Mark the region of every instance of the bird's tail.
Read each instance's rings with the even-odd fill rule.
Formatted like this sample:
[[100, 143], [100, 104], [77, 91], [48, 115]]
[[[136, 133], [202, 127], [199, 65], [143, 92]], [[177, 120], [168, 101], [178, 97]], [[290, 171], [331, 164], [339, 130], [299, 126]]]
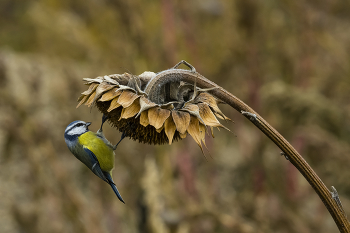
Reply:
[[117, 196], [119, 200], [125, 204], [125, 203], [118, 190], [112, 179], [112, 178], [109, 172], [104, 172], [104, 174], [106, 178], [108, 181], [108, 182]]

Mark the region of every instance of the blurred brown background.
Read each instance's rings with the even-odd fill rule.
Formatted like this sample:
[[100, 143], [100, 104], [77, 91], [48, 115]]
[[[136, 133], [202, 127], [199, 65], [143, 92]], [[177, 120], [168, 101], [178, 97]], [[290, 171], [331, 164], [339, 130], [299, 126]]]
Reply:
[[[205, 158], [191, 137], [169, 146], [148, 146], [126, 139], [118, 147], [113, 178], [127, 205], [118, 201], [111, 188], [92, 173], [69, 152], [63, 138], [65, 127], [73, 120], [93, 121], [91, 130], [97, 130], [102, 116], [96, 109], [89, 110], [86, 106], [76, 109], [76, 100], [85, 88], [81, 78], [128, 72], [139, 74], [146, 70], [157, 72], [171, 67], [183, 59], [194, 65], [201, 74], [227, 89], [252, 107], [292, 143], [310, 164], [329, 188], [333, 185], [337, 188], [346, 211], [350, 214], [350, 120], [350, 2], [338, 0], [301, 1], [253, 0], [138, 1], [134, 0], [0, 0], [0, 233], [67, 232], [143, 232], [147, 233], [266, 232], [338, 232], [337, 227], [321, 201], [305, 180], [291, 164], [279, 154], [280, 150], [246, 119], [227, 106], [222, 106], [224, 113], [236, 122], [224, 124], [234, 133], [215, 130], [216, 139], [207, 138], [208, 151]], [[106, 137], [115, 144], [122, 135], [106, 124]]]

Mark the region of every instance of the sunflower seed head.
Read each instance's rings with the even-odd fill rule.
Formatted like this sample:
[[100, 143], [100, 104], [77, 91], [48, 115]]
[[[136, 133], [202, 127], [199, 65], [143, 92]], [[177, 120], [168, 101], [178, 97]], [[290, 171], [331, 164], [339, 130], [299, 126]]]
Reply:
[[129, 137], [142, 143], [159, 144], [172, 143], [185, 137], [189, 133], [203, 151], [202, 144], [205, 144], [205, 133], [210, 131], [214, 138], [213, 127], [221, 127], [227, 129], [217, 119], [231, 120], [220, 111], [218, 104], [222, 102], [208, 93], [211, 89], [201, 89], [189, 83], [176, 81], [167, 83], [160, 87], [160, 91], [155, 101], [151, 101], [143, 91], [147, 85], [157, 74], [147, 71], [138, 76], [127, 74], [129, 73], [108, 75], [91, 79], [84, 79], [89, 86], [87, 90], [83, 92], [78, 100], [78, 107], [84, 104], [90, 107], [94, 105], [104, 114], [109, 117], [108, 120], [112, 125]]

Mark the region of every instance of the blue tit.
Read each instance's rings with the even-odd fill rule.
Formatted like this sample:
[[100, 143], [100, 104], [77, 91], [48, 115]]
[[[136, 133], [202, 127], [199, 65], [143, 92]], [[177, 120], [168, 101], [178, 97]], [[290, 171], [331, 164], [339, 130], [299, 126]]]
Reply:
[[115, 156], [114, 151], [118, 145], [113, 146], [105, 137], [103, 134], [102, 129], [103, 124], [106, 119], [107, 118], [103, 118], [101, 128], [95, 133], [89, 130], [88, 128], [91, 123], [82, 121], [75, 121], [69, 124], [66, 129], [64, 135], [66, 144], [75, 157], [83, 163], [96, 175], [100, 178], [105, 181], [110, 185], [117, 196], [121, 202], [125, 203], [122, 198], [117, 188], [112, 179], [112, 169], [114, 168], [114, 164]]

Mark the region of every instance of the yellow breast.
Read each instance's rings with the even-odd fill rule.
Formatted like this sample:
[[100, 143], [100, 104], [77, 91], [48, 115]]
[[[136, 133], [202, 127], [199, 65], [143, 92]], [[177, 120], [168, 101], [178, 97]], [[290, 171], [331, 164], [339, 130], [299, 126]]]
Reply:
[[104, 141], [96, 135], [96, 133], [89, 131], [79, 136], [79, 143], [94, 153], [98, 160], [100, 165], [101, 169], [108, 172], [112, 170], [114, 166], [114, 157], [115, 157], [113, 149], [106, 145]]

